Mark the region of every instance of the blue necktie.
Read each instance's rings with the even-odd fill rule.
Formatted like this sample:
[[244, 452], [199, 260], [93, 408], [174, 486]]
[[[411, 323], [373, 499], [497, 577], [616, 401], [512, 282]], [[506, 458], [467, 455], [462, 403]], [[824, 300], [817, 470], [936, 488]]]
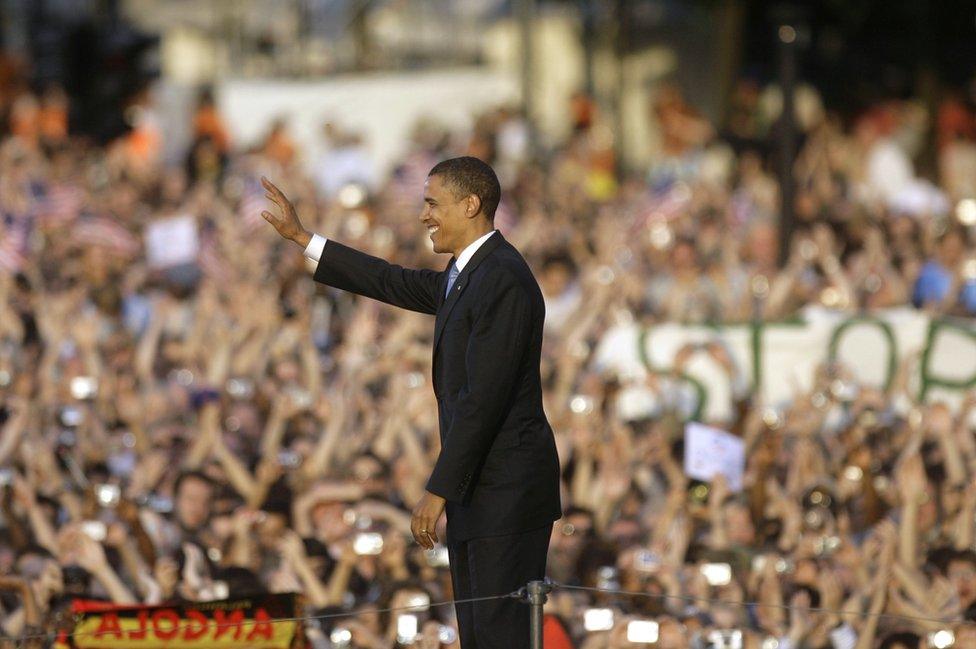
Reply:
[[457, 268], [456, 263], [452, 261], [451, 265], [449, 269], [449, 275], [445, 295], [445, 299], [450, 295], [450, 291], [456, 280], [460, 272]]

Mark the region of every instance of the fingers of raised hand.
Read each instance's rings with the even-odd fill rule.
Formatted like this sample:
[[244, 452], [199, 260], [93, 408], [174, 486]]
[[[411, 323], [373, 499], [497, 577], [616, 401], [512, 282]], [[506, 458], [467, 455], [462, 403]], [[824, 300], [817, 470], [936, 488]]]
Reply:
[[261, 181], [262, 185], [265, 189], [269, 198], [281, 197], [282, 193], [279, 188], [270, 181], [266, 177], [262, 176]]
[[262, 184], [266, 190], [265, 197], [277, 205], [279, 208], [284, 209], [288, 203], [288, 201], [283, 192], [276, 186], [264, 177], [262, 177]]

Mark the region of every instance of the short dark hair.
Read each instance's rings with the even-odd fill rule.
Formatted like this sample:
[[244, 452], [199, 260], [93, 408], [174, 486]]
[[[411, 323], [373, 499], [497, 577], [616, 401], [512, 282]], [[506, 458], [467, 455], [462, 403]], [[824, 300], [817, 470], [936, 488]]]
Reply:
[[946, 569], [950, 563], [957, 562], [963, 562], [971, 564], [974, 567], [976, 567], [976, 551], [969, 549], [962, 550], [955, 550], [948, 556], [948, 560], [946, 562]]
[[188, 479], [196, 479], [206, 484], [211, 490], [215, 490], [216, 485], [212, 479], [206, 474], [198, 470], [184, 470], [179, 474], [174, 483], [173, 490], [173, 495], [174, 499], [178, 495], [181, 485]]
[[455, 196], [459, 198], [472, 194], [479, 197], [481, 204], [481, 211], [489, 220], [493, 222], [495, 212], [500, 200], [501, 191], [499, 181], [491, 166], [477, 158], [469, 156], [462, 156], [441, 161], [432, 168], [428, 176], [441, 176], [447, 185], [453, 188]]
[[896, 631], [884, 638], [879, 646], [882, 649], [890, 649], [901, 646], [910, 647], [917, 647], [922, 637], [912, 632], [906, 631]]

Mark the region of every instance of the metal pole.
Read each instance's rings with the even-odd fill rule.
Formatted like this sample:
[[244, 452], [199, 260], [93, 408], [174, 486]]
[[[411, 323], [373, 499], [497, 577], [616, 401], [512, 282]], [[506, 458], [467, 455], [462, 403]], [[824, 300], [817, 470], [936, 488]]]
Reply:
[[789, 257], [789, 250], [795, 223], [793, 167], [796, 145], [796, 131], [794, 107], [794, 91], [796, 75], [796, 48], [797, 32], [793, 25], [786, 23], [778, 27], [779, 79], [783, 97], [781, 121], [779, 132], [779, 171], [781, 206], [779, 261], [781, 266], [785, 265]]
[[595, 25], [595, 15], [597, 11], [593, 0], [579, 0], [578, 8], [580, 13], [582, 32], [582, 41], [584, 56], [584, 89], [588, 97], [592, 99], [595, 95], [594, 72], [594, 55], [596, 30]]
[[545, 581], [537, 580], [529, 582], [527, 589], [528, 602], [530, 606], [530, 633], [531, 649], [543, 649], [543, 606], [547, 600], [547, 595], [552, 589], [551, 585]]
[[630, 32], [626, 23], [628, 6], [626, 0], [617, 0], [613, 4], [610, 14], [613, 18], [611, 23], [608, 27], [611, 39], [611, 50], [613, 54], [616, 67], [616, 81], [613, 91], [613, 108], [615, 124], [614, 135], [615, 165], [615, 175], [618, 180], [623, 179], [627, 158], [626, 151], [624, 95], [627, 86], [625, 57], [629, 49], [629, 36]]
[[537, 158], [538, 150], [538, 140], [535, 115], [534, 60], [534, 44], [533, 29], [535, 20], [536, 6], [535, 0], [518, 0], [518, 9], [521, 38], [521, 76], [522, 104], [524, 115], [528, 128], [530, 154], [533, 159]]

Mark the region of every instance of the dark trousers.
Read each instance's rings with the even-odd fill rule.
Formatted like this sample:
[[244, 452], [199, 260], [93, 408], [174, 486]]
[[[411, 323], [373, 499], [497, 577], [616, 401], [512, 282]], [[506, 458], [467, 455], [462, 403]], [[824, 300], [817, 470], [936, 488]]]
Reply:
[[[535, 530], [508, 535], [477, 538], [448, 544], [448, 549], [455, 600], [507, 594], [527, 585], [529, 581], [542, 580], [545, 576], [547, 553], [553, 524], [549, 524]], [[455, 604], [461, 649], [517, 649], [530, 647], [529, 628], [529, 605], [514, 598]]]

